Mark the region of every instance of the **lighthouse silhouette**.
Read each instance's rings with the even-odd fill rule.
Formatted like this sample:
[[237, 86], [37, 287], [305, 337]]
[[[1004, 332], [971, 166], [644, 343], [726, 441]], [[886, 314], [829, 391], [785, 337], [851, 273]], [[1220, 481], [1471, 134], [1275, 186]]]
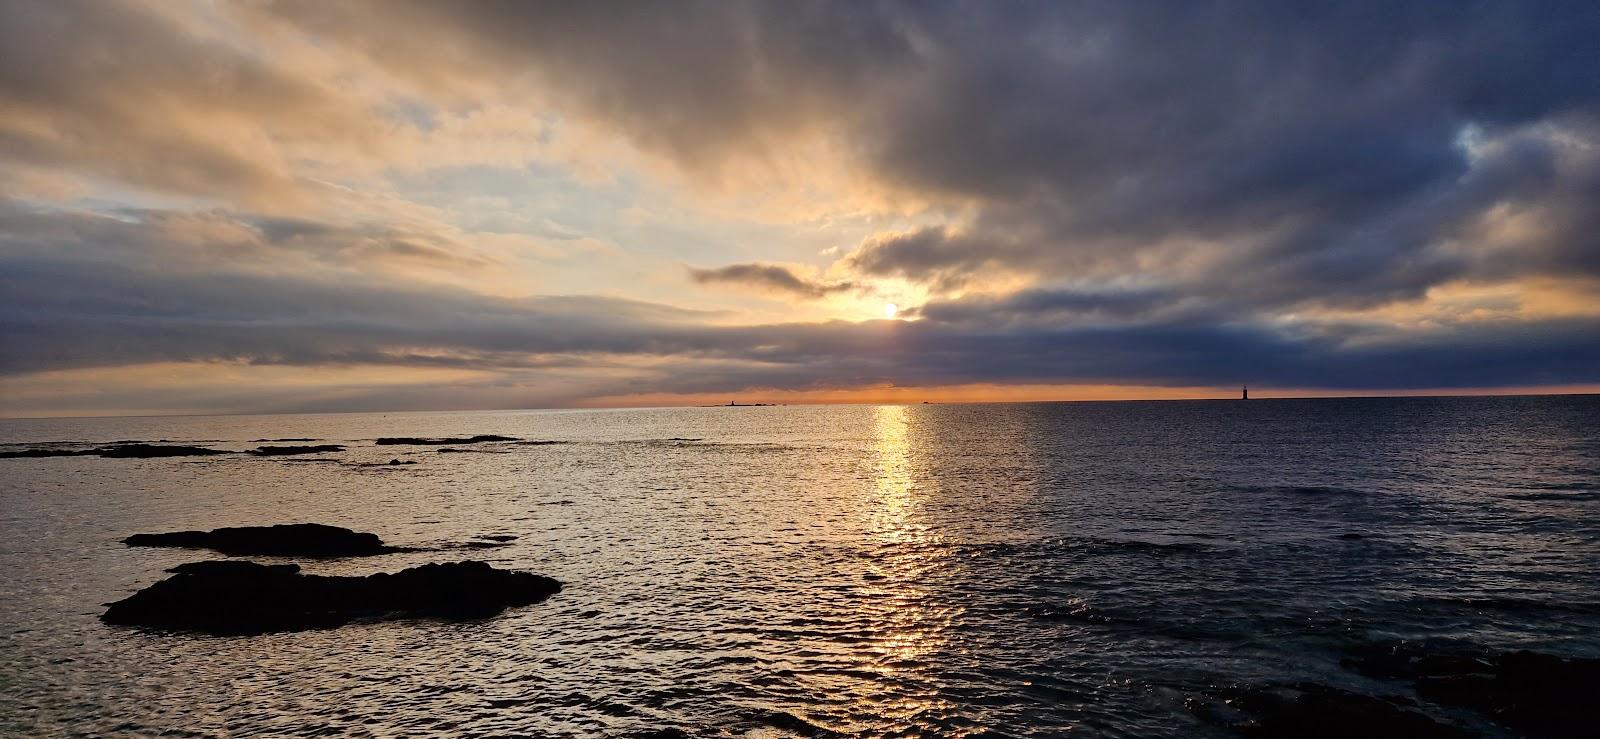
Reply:
[[1244, 400], [1249, 400], [1248, 386], [1243, 384], [1241, 399]]

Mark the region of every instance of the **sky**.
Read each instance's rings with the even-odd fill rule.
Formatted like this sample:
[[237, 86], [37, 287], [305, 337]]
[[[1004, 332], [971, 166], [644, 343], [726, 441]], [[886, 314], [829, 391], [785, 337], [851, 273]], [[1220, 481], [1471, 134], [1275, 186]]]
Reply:
[[551, 3], [477, 0], [0, 0], [0, 416], [529, 408], [757, 402], [887, 402], [1232, 396], [1246, 382], [1256, 396], [1600, 391], [1600, 3], [1586, 2], [646, 2]]

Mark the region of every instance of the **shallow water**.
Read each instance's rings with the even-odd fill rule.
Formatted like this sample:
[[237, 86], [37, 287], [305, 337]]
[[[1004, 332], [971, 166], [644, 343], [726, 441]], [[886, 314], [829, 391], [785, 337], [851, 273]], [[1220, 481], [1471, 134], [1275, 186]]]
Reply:
[[[1395, 639], [1595, 657], [1600, 652], [1600, 397], [800, 407], [0, 421], [0, 441], [16, 444], [162, 439], [247, 450], [259, 439], [309, 437], [350, 449], [306, 458], [0, 459], [0, 734], [31, 735], [611, 736], [677, 726], [696, 736], [1092, 736], [1223, 735], [1187, 711], [1184, 699], [1226, 686], [1315, 682], [1372, 694], [1404, 694], [1405, 686], [1366, 679], [1338, 666], [1348, 648]], [[183, 636], [101, 625], [101, 607], [163, 577], [162, 569], [215, 554], [123, 547], [117, 540], [134, 532], [321, 521], [377, 533], [393, 544], [434, 546], [494, 533], [521, 537], [502, 548], [304, 563], [309, 571], [357, 574], [463, 557], [549, 574], [568, 585], [552, 600], [479, 622], [399, 621], [251, 637]], [[431, 447], [373, 446], [375, 437], [490, 434], [565, 442], [545, 445], [483, 444], [453, 455]], [[1432, 714], [1493, 733], [1480, 717], [1425, 705]], [[406, 467], [356, 466], [397, 457], [420, 462]]]

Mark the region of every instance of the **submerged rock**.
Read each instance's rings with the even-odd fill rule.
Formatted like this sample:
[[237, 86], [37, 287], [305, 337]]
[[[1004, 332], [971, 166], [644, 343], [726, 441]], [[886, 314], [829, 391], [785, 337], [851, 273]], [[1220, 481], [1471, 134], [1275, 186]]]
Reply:
[[248, 453], [260, 456], [287, 455], [338, 452], [346, 451], [343, 445], [325, 444], [323, 445], [272, 446], [262, 446]]
[[254, 562], [235, 560], [208, 560], [181, 564], [166, 570], [166, 572], [179, 574], [228, 575], [251, 575], [261, 568], [284, 574], [292, 574], [300, 572], [301, 568], [296, 564], [286, 564], [264, 565]]
[[82, 456], [94, 454], [94, 450], [84, 450], [49, 448], [28, 448], [24, 449], [0, 451], [0, 458], [40, 458], [51, 457]]
[[109, 445], [86, 449], [73, 449], [38, 447], [0, 452], [0, 458], [32, 458], [78, 456], [98, 456], [112, 458], [150, 458], [215, 455], [233, 453], [228, 451], [193, 446], [153, 444], [138, 442], [120, 442]]
[[1414, 684], [1418, 695], [1429, 702], [1477, 711], [1496, 723], [1521, 731], [1546, 736], [1592, 736], [1595, 695], [1600, 695], [1600, 659], [1566, 658], [1526, 651], [1479, 655], [1402, 644], [1373, 646], [1357, 649], [1341, 663], [1346, 667], [1371, 677], [1408, 680]]
[[94, 449], [90, 453], [109, 458], [152, 458], [190, 456], [202, 456], [228, 454], [233, 452], [202, 447], [179, 445], [160, 445], [140, 443], [122, 444]]
[[315, 523], [300, 523], [269, 526], [220, 528], [210, 531], [184, 531], [154, 534], [136, 534], [123, 539], [124, 544], [135, 546], [211, 549], [230, 556], [249, 555], [319, 557], [369, 556], [408, 550], [387, 545], [375, 534]]
[[336, 627], [358, 619], [415, 618], [473, 619], [494, 616], [509, 607], [539, 603], [561, 590], [561, 582], [533, 573], [495, 569], [485, 562], [469, 561], [412, 567], [393, 574], [379, 573], [360, 578], [300, 574], [296, 565], [270, 566], [249, 562], [198, 562], [174, 568], [176, 574], [110, 605], [100, 619], [108, 624], [141, 626], [225, 635], [237, 635]]
[[376, 445], [431, 445], [470, 444], [488, 442], [513, 442], [519, 440], [514, 437], [487, 434], [467, 437], [426, 438], [422, 437], [383, 437], [376, 440]]
[[1475, 735], [1462, 728], [1437, 721], [1412, 708], [1404, 698], [1377, 698], [1310, 683], [1272, 689], [1237, 688], [1224, 691], [1213, 699], [1191, 699], [1187, 705], [1194, 714], [1211, 723], [1228, 727], [1243, 737], [1342, 738], [1356, 736], [1399, 736], [1442, 739], [1464, 739]]

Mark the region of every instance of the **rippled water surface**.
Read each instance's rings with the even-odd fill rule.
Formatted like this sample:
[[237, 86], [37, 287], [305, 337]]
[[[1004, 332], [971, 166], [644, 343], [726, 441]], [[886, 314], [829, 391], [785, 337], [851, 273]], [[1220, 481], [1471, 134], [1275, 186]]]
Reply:
[[[347, 452], [296, 457], [0, 459], [0, 734], [33, 735], [615, 736], [678, 726], [694, 736], [1130, 736], [1219, 734], [1185, 708], [1185, 698], [1226, 686], [1313, 682], [1369, 693], [1398, 691], [1340, 668], [1339, 657], [1360, 644], [1404, 640], [1600, 657], [1600, 397], [804, 407], [0, 421], [0, 442], [172, 440], [242, 451], [261, 439], [307, 437], [350, 445]], [[431, 546], [494, 533], [520, 536], [506, 548], [423, 552], [304, 564], [312, 572], [359, 574], [463, 557], [549, 574], [567, 585], [554, 599], [479, 622], [398, 621], [250, 637], [199, 637], [108, 627], [95, 620], [103, 606], [165, 576], [162, 569], [212, 553], [123, 547], [129, 533], [316, 520], [377, 533], [392, 543]], [[494, 434], [564, 443], [540, 445], [482, 444], [466, 454], [372, 444], [375, 437]], [[418, 460], [412, 467], [357, 466], [396, 457]]]

